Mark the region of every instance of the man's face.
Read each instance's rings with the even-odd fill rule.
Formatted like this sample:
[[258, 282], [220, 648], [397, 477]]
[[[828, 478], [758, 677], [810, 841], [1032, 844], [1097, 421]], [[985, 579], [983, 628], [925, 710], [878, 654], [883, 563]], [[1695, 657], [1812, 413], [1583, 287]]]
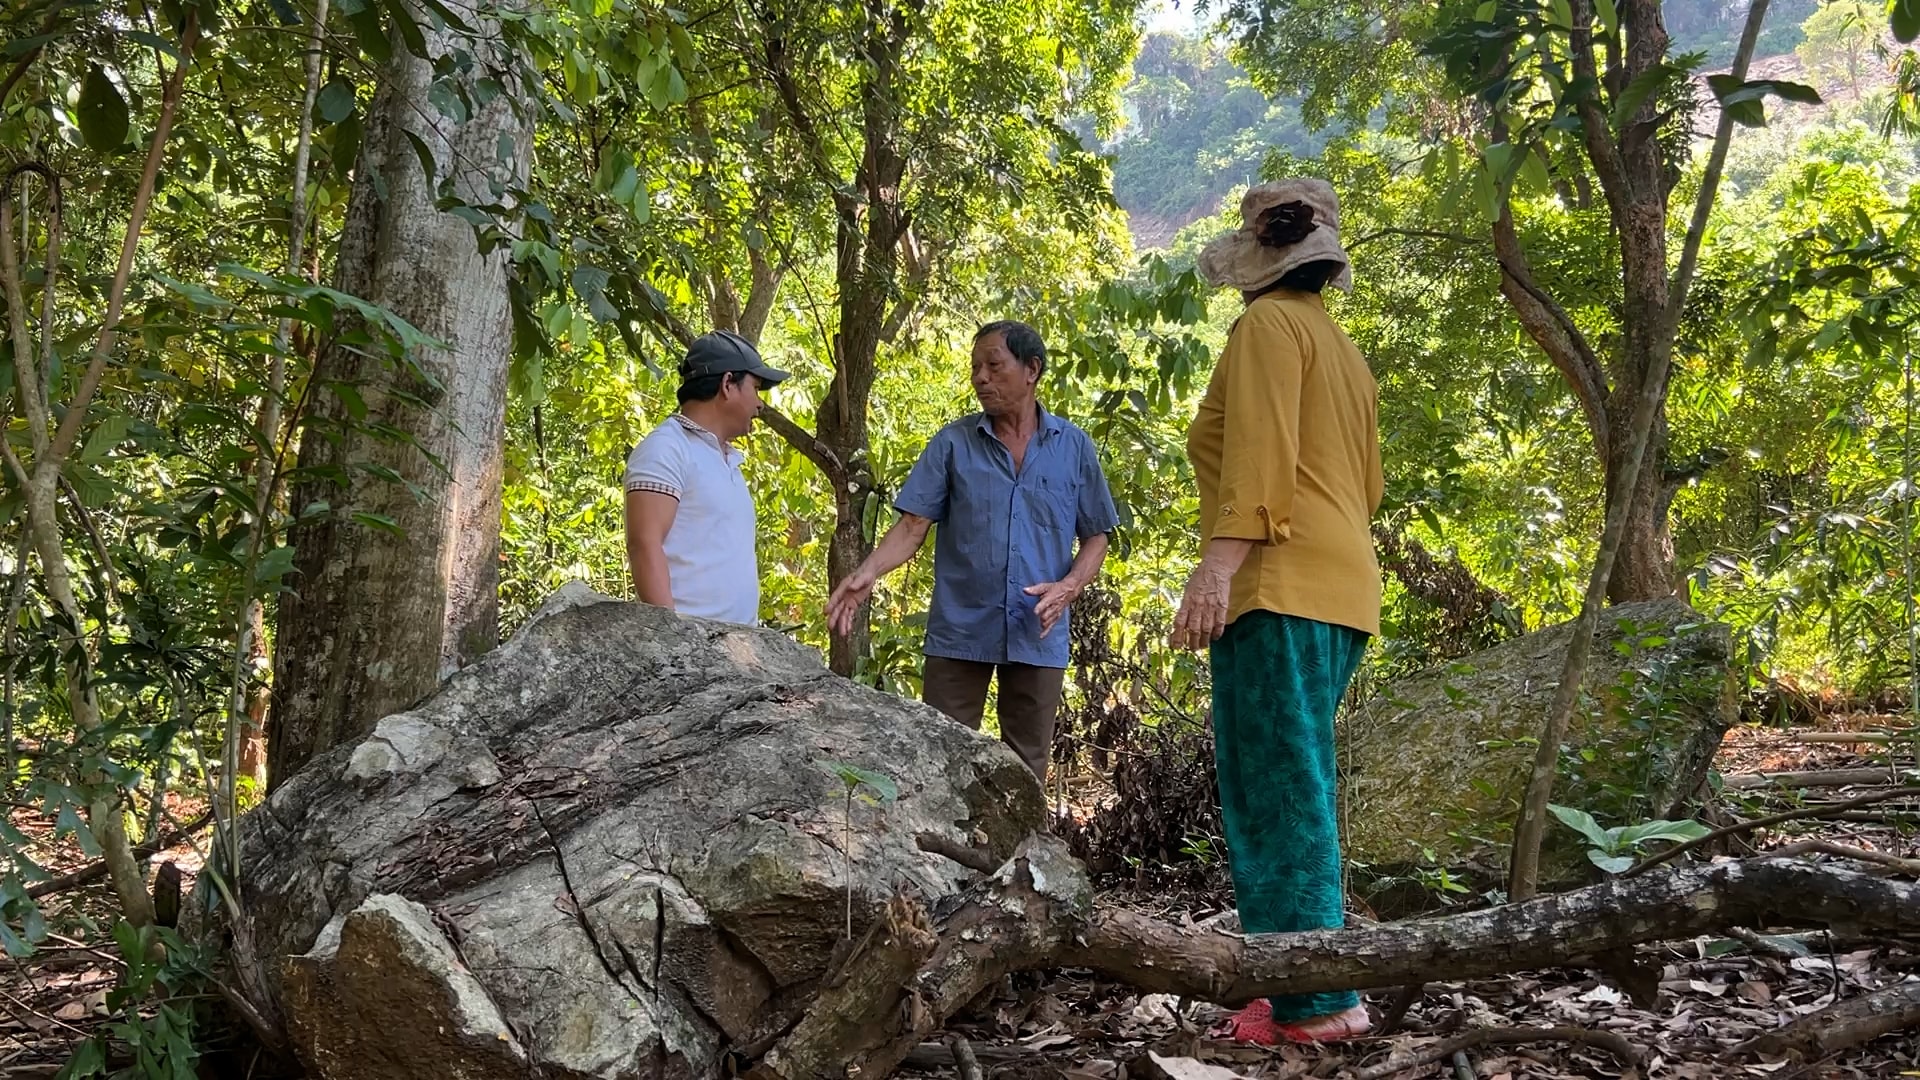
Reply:
[[972, 349], [972, 385], [983, 410], [991, 414], [1004, 412], [1017, 406], [1030, 394], [1038, 375], [1034, 368], [1015, 357], [1006, 346], [1002, 334], [993, 333], [976, 340]]
[[734, 430], [728, 437], [733, 438], [743, 437], [751, 431], [754, 420], [764, 403], [762, 395], [764, 387], [759, 377], [751, 373], [742, 373], [737, 381], [730, 380], [722, 383], [721, 397], [726, 407], [726, 414], [733, 423]]

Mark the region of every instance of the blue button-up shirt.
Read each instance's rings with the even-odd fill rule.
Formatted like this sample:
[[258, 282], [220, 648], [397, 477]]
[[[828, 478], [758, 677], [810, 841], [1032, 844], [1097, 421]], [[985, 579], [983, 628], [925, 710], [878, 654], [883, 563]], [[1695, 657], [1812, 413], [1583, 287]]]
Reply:
[[1077, 426], [1042, 409], [1038, 426], [1017, 473], [1009, 450], [993, 432], [989, 418], [979, 412], [954, 421], [937, 433], [919, 456], [894, 504], [896, 509], [936, 522], [935, 583], [924, 646], [927, 655], [954, 659], [1065, 668], [1069, 660], [1069, 623], [1065, 614], [1043, 639], [1036, 611], [1038, 597], [1024, 594], [1027, 587], [1061, 580], [1072, 566], [1075, 542], [1111, 532], [1117, 523], [1116, 510], [1091, 438]]

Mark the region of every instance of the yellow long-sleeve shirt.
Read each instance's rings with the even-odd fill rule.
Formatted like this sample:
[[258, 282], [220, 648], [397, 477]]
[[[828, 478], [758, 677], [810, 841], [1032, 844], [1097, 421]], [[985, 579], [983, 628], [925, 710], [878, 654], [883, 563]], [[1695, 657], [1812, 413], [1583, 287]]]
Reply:
[[1383, 495], [1376, 421], [1377, 384], [1356, 346], [1328, 316], [1320, 295], [1282, 289], [1251, 303], [1232, 331], [1188, 435], [1188, 451], [1199, 484], [1201, 549], [1216, 536], [1256, 542], [1231, 584], [1228, 621], [1256, 608], [1378, 633], [1381, 586], [1369, 522]]

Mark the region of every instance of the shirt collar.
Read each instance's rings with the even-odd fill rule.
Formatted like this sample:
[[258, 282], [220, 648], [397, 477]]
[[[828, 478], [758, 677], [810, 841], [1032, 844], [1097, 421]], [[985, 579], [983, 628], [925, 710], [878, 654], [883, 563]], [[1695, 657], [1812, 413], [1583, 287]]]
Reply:
[[742, 456], [739, 451], [710, 431], [681, 413], [677, 411], [671, 415], [681, 426], [687, 432], [694, 435], [720, 451], [725, 459], [730, 462], [738, 456]]

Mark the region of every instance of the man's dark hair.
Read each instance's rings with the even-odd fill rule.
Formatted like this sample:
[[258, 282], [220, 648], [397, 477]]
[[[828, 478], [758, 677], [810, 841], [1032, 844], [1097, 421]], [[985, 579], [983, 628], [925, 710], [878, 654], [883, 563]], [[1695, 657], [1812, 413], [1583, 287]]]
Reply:
[[723, 385], [738, 383], [745, 379], [749, 373], [745, 372], [726, 372], [699, 376], [683, 381], [677, 391], [678, 402], [682, 405], [692, 401], [708, 401], [718, 396]]
[[1046, 348], [1040, 334], [1029, 325], [1015, 320], [999, 320], [984, 325], [976, 333], [973, 339], [976, 343], [990, 334], [998, 334], [1008, 351], [1017, 359], [1036, 368], [1037, 374], [1043, 376], [1046, 369], [1047, 357]]
[[1275, 281], [1249, 294], [1248, 301], [1281, 289], [1320, 294], [1327, 284], [1337, 277], [1346, 264], [1336, 260], [1315, 260], [1294, 268]]

